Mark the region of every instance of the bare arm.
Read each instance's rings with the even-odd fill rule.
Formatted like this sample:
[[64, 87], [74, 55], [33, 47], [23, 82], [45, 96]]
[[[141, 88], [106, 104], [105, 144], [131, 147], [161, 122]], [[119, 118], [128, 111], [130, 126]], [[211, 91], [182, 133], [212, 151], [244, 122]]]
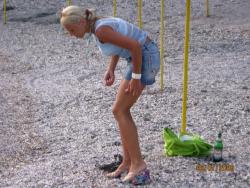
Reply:
[[119, 56], [117, 55], [114, 56], [113, 57], [112, 55], [111, 60], [109, 64], [108, 70], [113, 71], [114, 73], [117, 64], [119, 60]]
[[119, 60], [119, 56], [115, 55], [116, 56], [112, 56], [107, 71], [105, 73], [104, 78], [104, 82], [106, 86], [110, 86], [114, 83], [115, 79], [115, 75], [114, 72], [117, 64]]

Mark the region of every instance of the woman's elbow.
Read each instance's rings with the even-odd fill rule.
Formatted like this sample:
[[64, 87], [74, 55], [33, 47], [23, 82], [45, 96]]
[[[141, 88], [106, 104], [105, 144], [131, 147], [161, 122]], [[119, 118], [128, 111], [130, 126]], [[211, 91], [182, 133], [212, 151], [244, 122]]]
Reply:
[[137, 41], [135, 41], [134, 45], [133, 43], [133, 48], [130, 50], [138, 53], [139, 52], [140, 53], [142, 49], [141, 48], [141, 44]]

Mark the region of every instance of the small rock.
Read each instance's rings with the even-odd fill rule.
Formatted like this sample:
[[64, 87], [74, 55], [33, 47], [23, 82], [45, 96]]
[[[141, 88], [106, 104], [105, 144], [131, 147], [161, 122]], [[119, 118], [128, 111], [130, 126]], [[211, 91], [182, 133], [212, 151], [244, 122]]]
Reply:
[[232, 127], [232, 123], [228, 123], [224, 124], [224, 126], [228, 127]]
[[150, 121], [151, 119], [151, 118], [149, 113], [146, 113], [143, 118], [144, 121]]
[[202, 89], [201, 92], [203, 93], [207, 93], [207, 90], [206, 89]]
[[198, 104], [197, 100], [196, 102], [193, 103], [194, 106], [197, 106]]
[[115, 146], [120, 146], [122, 144], [118, 141], [116, 141], [112, 144]]
[[244, 110], [245, 112], [250, 113], [250, 107], [245, 107]]
[[150, 121], [150, 119], [146, 117], [144, 117], [144, 121]]
[[[12, 6], [8, 6], [7, 4], [6, 9], [6, 11], [13, 10], [16, 8]], [[1, 9], [4, 10], [4, 7]]]

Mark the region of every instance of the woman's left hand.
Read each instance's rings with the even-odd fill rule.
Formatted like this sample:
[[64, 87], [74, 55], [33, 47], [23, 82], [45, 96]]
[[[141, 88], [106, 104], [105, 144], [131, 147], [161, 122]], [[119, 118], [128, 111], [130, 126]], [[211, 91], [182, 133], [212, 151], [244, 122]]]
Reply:
[[140, 94], [142, 87], [143, 87], [141, 83], [140, 79], [131, 79], [129, 83], [127, 90], [126, 88], [125, 91], [127, 93], [132, 93], [133, 96], [135, 96], [139, 94]]

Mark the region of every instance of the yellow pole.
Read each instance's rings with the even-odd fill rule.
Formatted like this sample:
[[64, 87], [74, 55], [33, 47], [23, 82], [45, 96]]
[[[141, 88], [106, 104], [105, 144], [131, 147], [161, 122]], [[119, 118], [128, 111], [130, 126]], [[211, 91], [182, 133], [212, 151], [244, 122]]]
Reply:
[[6, 11], [7, 13], [6, 8], [6, 0], [3, 1], [4, 17], [4, 24], [8, 23], [7, 22], [7, 15]]
[[164, 71], [164, 66], [163, 62], [164, 64], [163, 58], [164, 60], [164, 0], [161, 0], [161, 16], [160, 20], [161, 18], [160, 25], [160, 90], [163, 91], [164, 83], [163, 79]]
[[138, 24], [140, 29], [142, 29], [142, 0], [138, 0]]
[[209, 17], [209, 0], [206, 0], [206, 17]]
[[114, 0], [113, 7], [113, 14], [115, 18], [117, 15], [117, 0]]
[[69, 7], [72, 3], [72, 0], [67, 0], [67, 4]]
[[190, 23], [190, 0], [186, 0], [186, 11], [185, 28], [185, 40], [184, 57], [183, 74], [183, 90], [182, 107], [182, 120], [181, 135], [186, 134], [186, 110], [187, 104], [188, 82], [188, 61], [189, 41]]

